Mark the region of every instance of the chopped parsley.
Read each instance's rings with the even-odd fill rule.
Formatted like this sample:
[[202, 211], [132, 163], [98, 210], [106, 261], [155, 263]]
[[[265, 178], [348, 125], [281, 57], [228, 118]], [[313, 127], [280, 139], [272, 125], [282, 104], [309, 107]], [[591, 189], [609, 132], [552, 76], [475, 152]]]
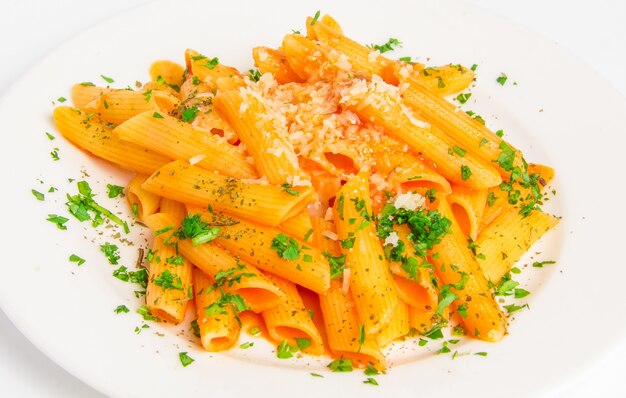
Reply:
[[60, 230], [65, 230], [68, 228], [64, 225], [68, 220], [69, 222], [69, 219], [64, 217], [53, 214], [49, 214], [47, 220], [55, 224], [56, 224], [57, 228], [62, 229]]
[[174, 232], [174, 236], [182, 240], [187, 239], [191, 239], [194, 246], [213, 241], [218, 235], [220, 231], [220, 227], [212, 227], [207, 223], [202, 220], [200, 214], [196, 214], [192, 215], [188, 215], [183, 219], [179, 228]]
[[300, 249], [298, 243], [294, 238], [290, 237], [283, 233], [280, 233], [274, 237], [271, 244], [271, 248], [276, 251], [279, 257], [288, 260], [298, 260], [300, 253]]
[[254, 342], [246, 342], [244, 343], [239, 346], [241, 350], [242, 349], [247, 349], [254, 346]]
[[453, 148], [454, 153], [455, 153], [460, 157], [464, 157], [467, 152], [466, 150], [462, 148], [455, 145]]
[[476, 70], [478, 66], [477, 64], [473, 64], [470, 69], [473, 71], [477, 71]]
[[165, 291], [169, 289], [174, 290], [183, 290], [182, 281], [180, 277], [176, 274], [172, 273], [166, 269], [157, 277], [154, 280], [155, 285], [159, 286]]
[[95, 84], [91, 82], [83, 82], [81, 83], [80, 84], [80, 85], [86, 87], [95, 86]]
[[406, 62], [410, 64], [413, 64], [412, 60], [410, 56], [406, 56], [408, 57], [401, 57], [398, 59], [399, 61]]
[[379, 372], [379, 371], [370, 364], [369, 364], [367, 368], [364, 370], [364, 374], [367, 376], [372, 376], [381, 374]]
[[520, 305], [513, 304], [509, 305], [505, 305], [504, 307], [507, 311], [508, 315], [509, 314], [519, 311], [524, 308], [529, 308], [529, 306], [528, 304]]
[[106, 76], [104, 75], [100, 75], [100, 77], [108, 83], [114, 83], [114, 79]]
[[341, 358], [343, 359], [337, 359], [328, 364], [327, 367], [333, 372], [352, 372], [353, 370], [353, 363], [351, 359], [347, 359]]
[[110, 211], [101, 206], [94, 201], [92, 191], [89, 185], [86, 181], [80, 181], [77, 183], [79, 194], [72, 196], [68, 194], [67, 196], [68, 202], [65, 203], [68, 207], [68, 211], [81, 222], [91, 220], [94, 227], [101, 225], [104, 221], [103, 216], [114, 222], [114, 223], [123, 227], [125, 232], [129, 233], [128, 224], [115, 215]]
[[470, 93], [460, 93], [456, 98], [456, 99], [460, 104], [464, 104], [468, 101], [472, 94]]
[[173, 256], [166, 258], [166, 263], [168, 264], [179, 265], [183, 265], [184, 263], [184, 257], [180, 255], [175, 255], [177, 256]]
[[118, 305], [114, 310], [115, 313], [117, 314], [124, 313], [128, 313], [129, 311], [129, 309], [124, 305]]
[[189, 357], [187, 352], [180, 352], [179, 355], [179, 359], [183, 367], [187, 367], [188, 366], [195, 361], [193, 358]]
[[34, 189], [31, 189], [31, 192], [36, 199], [40, 201], [44, 201], [45, 199], [45, 195], [42, 193]]
[[303, 238], [304, 242], [305, 242], [309, 239], [312, 234], [313, 234], [314, 230], [312, 229], [313, 228], [309, 229], [306, 233]]
[[435, 340], [437, 339], [441, 339], [443, 338], [443, 334], [441, 329], [443, 325], [437, 324], [431, 328], [428, 332], [424, 333], [424, 337]]
[[258, 82], [260, 80], [261, 76], [261, 74], [259, 70], [257, 69], [251, 69], [247, 72], [249, 72], [249, 76], [250, 80], [254, 82]]
[[154, 112], [153, 114], [153, 118], [161, 118], [162, 120], [163, 116], [157, 112]]
[[[419, 268], [432, 268], [432, 264], [427, 260], [428, 251], [441, 241], [442, 237], [448, 232], [452, 222], [443, 216], [436, 210], [429, 210], [421, 208], [413, 210], [398, 208], [388, 203], [383, 208], [378, 217], [377, 234], [380, 239], [385, 239], [390, 236], [396, 226], [407, 225], [411, 231], [408, 242], [399, 240], [397, 246], [385, 245], [384, 250], [387, 259], [401, 264], [403, 270], [408, 274], [410, 279], [417, 280], [417, 273]], [[415, 253], [408, 254], [407, 246]]]
[[327, 259], [330, 265], [331, 269], [330, 274], [330, 278], [333, 279], [337, 278], [343, 274], [345, 268], [345, 264], [346, 256], [344, 255], [338, 256], [334, 256], [330, 253], [324, 250], [323, 254]]
[[87, 261], [75, 254], [71, 254], [69, 257], [69, 261], [72, 262], [74, 262], [79, 266], [85, 263]]
[[226, 293], [222, 292], [220, 296], [216, 301], [205, 308], [205, 313], [207, 316], [224, 315], [228, 313], [227, 310], [229, 308], [236, 314], [248, 309], [242, 296], [238, 294]]
[[310, 24], [310, 26], [311, 26], [315, 25], [319, 18], [321, 14], [320, 10], [317, 10]]
[[294, 196], [298, 196], [299, 195], [299, 191], [295, 190], [291, 184], [287, 183], [284, 183], [280, 186], [282, 187], [282, 191]]
[[123, 198], [124, 194], [124, 187], [116, 185], [111, 184], [107, 184], [108, 196], [110, 198], [115, 198], [121, 195]]
[[276, 353], [278, 358], [283, 359], [287, 359], [293, 357], [293, 353], [294, 354], [298, 352], [298, 348], [291, 345], [285, 340], [284, 340], [278, 345]]
[[209, 59], [207, 60], [205, 65], [208, 69], [212, 70], [216, 68], [219, 63], [219, 58], [215, 57], [211, 59]]
[[462, 165], [461, 168], [461, 177], [463, 181], [465, 181], [469, 179], [471, 177], [472, 173], [471, 169], [467, 166], [466, 165]]
[[311, 339], [309, 338], [295, 338], [297, 346], [301, 351], [306, 349], [310, 347], [311, 345]]
[[544, 261], [540, 262], [533, 262], [532, 267], [537, 268], [543, 268], [544, 265], [549, 265], [554, 264], [557, 262], [555, 261]]
[[503, 86], [506, 82], [508, 78], [506, 74], [505, 73], [501, 73], [499, 77], [496, 79], [497, 83]]
[[379, 385], [377, 381], [373, 378], [372, 377], [368, 377], [365, 381], [362, 382], [365, 384], [369, 384], [377, 386]]
[[381, 54], [386, 52], [395, 50], [394, 46], [395, 47], [401, 47], [402, 43], [396, 38], [390, 38], [387, 42], [381, 45], [372, 44], [367, 46], [368, 47], [375, 50], [378, 50]]
[[55, 136], [54, 136], [48, 132], [45, 132], [45, 133], [49, 140], [51, 140], [51, 141], [55, 139]]
[[199, 112], [198, 108], [194, 106], [195, 107], [188, 108], [184, 110], [181, 114], [181, 119], [185, 122], [190, 123], [194, 121], [197, 116]]
[[487, 203], [489, 207], [493, 206], [493, 205], [497, 199], [497, 198], [494, 193], [495, 192], [489, 192], [487, 199]]
[[100, 249], [108, 260], [110, 264], [115, 265], [117, 265], [120, 258], [118, 251], [118, 246], [107, 242], [103, 243], [105, 244], [100, 245]]
[[139, 307], [137, 311], [136, 312], [143, 317], [144, 320], [149, 321], [156, 320], [155, 316], [152, 315], [148, 307], [144, 305], [140, 307]]
[[[518, 166], [514, 166], [515, 155], [515, 151], [502, 140], [499, 146], [501, 152], [496, 160], [505, 171], [510, 172], [510, 176], [508, 181], [503, 181], [499, 186], [500, 190], [507, 193], [509, 205], [519, 205], [520, 210], [519, 213], [524, 217], [528, 216], [533, 210], [541, 210], [539, 206], [542, 204], [543, 196], [540, 185], [546, 184], [538, 173], [529, 173], [528, 165], [522, 157], [522, 169]], [[531, 191], [526, 196], [522, 196], [522, 192], [520, 188]]]
[[54, 148], [53, 151], [50, 152], [50, 155], [53, 160], [56, 161], [60, 160], [59, 153], [58, 155], [59, 148]]

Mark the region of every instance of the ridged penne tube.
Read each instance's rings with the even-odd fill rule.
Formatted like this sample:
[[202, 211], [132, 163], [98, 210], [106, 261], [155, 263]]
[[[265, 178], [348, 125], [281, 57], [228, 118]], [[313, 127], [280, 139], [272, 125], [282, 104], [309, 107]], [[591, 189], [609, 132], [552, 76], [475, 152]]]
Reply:
[[[500, 189], [500, 187], [494, 187], [489, 189], [488, 194], [489, 199], [485, 205], [482, 217], [479, 224], [479, 233], [496, 219], [501, 214], [514, 208], [514, 205], [509, 204], [508, 199], [508, 194]], [[542, 192], [544, 191], [548, 184], [554, 177], [554, 169], [548, 166], [537, 164], [529, 164], [528, 169], [528, 174], [531, 175], [536, 173], [540, 175], [539, 186]], [[524, 189], [520, 187], [520, 198], [524, 198], [533, 193], [529, 189]]]
[[148, 177], [145, 175], [138, 174], [131, 180], [126, 189], [126, 198], [133, 213], [140, 220], [144, 220], [149, 216], [155, 213], [159, 208], [161, 197], [153, 194], [140, 187]]
[[[456, 294], [458, 298], [454, 302], [457, 308], [461, 305], [465, 306], [466, 318], [461, 317], [461, 321], [468, 335], [478, 339], [493, 342], [501, 340], [506, 333], [507, 321], [494, 298], [488, 283], [479, 266], [468, 247], [466, 237], [457, 224], [453, 222], [450, 227], [450, 232], [444, 235], [439, 244], [433, 247], [433, 252], [438, 254], [437, 258], [432, 258], [436, 273], [443, 284], [450, 285], [461, 283], [465, 274], [466, 281], [462, 283], [463, 289], [457, 290], [451, 286], [450, 291]], [[446, 201], [439, 201], [439, 210], [442, 216], [452, 220], [454, 215]]]
[[329, 347], [336, 356], [351, 359], [357, 366], [366, 367], [370, 363], [380, 370], [384, 370], [386, 366], [386, 361], [374, 337], [366, 336], [361, 345], [361, 324], [352, 298], [349, 292], [343, 292], [341, 283], [334, 280], [329, 290], [325, 293], [320, 295], [320, 305], [324, 319]]
[[420, 332], [425, 332], [430, 329], [435, 322], [438, 302], [438, 289], [432, 283], [429, 277], [432, 273], [432, 270], [423, 269], [418, 270], [418, 282], [413, 281], [398, 275], [394, 275], [394, 280], [398, 294], [401, 300], [412, 308], [414, 312], [413, 318], [415, 322], [411, 322], [411, 327], [415, 328]]
[[409, 306], [409, 326], [415, 329], [419, 334], [424, 334], [431, 330], [438, 320], [442, 318], [447, 319], [449, 311], [448, 311], [441, 317], [434, 316], [436, 308], [432, 311], [425, 311], [420, 307], [415, 307]]
[[262, 312], [269, 335], [277, 342], [287, 341], [287, 343], [298, 348], [297, 339], [308, 339], [309, 346], [301, 351], [314, 355], [320, 355], [324, 353], [324, 348], [321, 336], [313, 322], [309, 313], [305, 307], [296, 287], [293, 283], [267, 273], [267, 277], [285, 293], [286, 299], [279, 305]]
[[[334, 18], [327, 14], [324, 14], [319, 20], [320, 23], [322, 23], [339, 34], [343, 35], [343, 30], [339, 24]], [[307, 38], [313, 40], [317, 40], [317, 36], [313, 27], [317, 22], [313, 23], [313, 18], [309, 16], [306, 21]]]
[[166, 214], [177, 221], [179, 224], [187, 214], [187, 211], [185, 205], [177, 201], [170, 199], [166, 198], [162, 198], [160, 203], [160, 207], [159, 212], [163, 214]]
[[284, 84], [292, 82], [302, 82], [302, 79], [293, 71], [282, 52], [271, 48], [260, 46], [262, 47], [255, 47], [252, 52], [256, 67], [259, 69], [260, 73], [271, 73], [279, 84]]
[[116, 127], [113, 133], [122, 140], [131, 142], [154, 151], [173, 160], [179, 159], [188, 160], [198, 156], [197, 166], [209, 170], [215, 170], [224, 175], [240, 179], [257, 177], [254, 167], [246, 161], [246, 156], [235, 147], [219, 137], [212, 134], [194, 129], [191, 125], [169, 116], [163, 115], [159, 118], [154, 117], [154, 112], [149, 111], [139, 114]]
[[399, 339], [408, 333], [410, 328], [409, 321], [409, 306], [401, 300], [396, 307], [389, 321], [380, 331], [375, 337], [379, 346], [383, 347], [395, 340]]
[[310, 236], [312, 232], [312, 225], [311, 218], [308, 212], [306, 210], [299, 214], [289, 219], [280, 224], [279, 228], [287, 234], [296, 238], [304, 242], [311, 242]]
[[303, 81], [314, 81], [322, 79], [325, 76], [329, 76], [335, 74], [336, 68], [330, 63], [325, 50], [317, 43], [304, 36], [297, 34], [289, 34], [284, 36], [282, 44], [282, 49], [290, 67]]
[[407, 77], [411, 76], [421, 83], [429, 90], [433, 93], [439, 96], [444, 96], [460, 92], [468, 88], [474, 80], [474, 73], [472, 70], [460, 65], [447, 65], [432, 67], [425, 67], [419, 64], [409, 65], [400, 61], [396, 61], [390, 68], [392, 73], [388, 73], [383, 76], [386, 82], [397, 86], [404, 83]]
[[437, 166], [438, 171], [446, 178], [456, 183], [476, 189], [484, 189], [497, 185], [501, 182], [501, 178], [496, 169], [489, 163], [475, 156], [471, 150], [460, 148], [462, 156], [453, 150], [457, 147], [456, 142], [444, 134], [411, 116], [401, 103], [393, 99], [387, 92], [391, 87], [380, 81], [369, 83], [367, 91], [356, 91], [346, 99], [347, 105], [363, 120], [367, 120], [384, 128], [386, 133], [399, 140], [403, 141], [415, 152], [433, 161]]
[[546, 232], [558, 224], [559, 219], [554, 216], [535, 210], [530, 213], [527, 217], [523, 217], [516, 208], [511, 208], [500, 215], [481, 232], [476, 242], [479, 248], [480, 253], [484, 255], [484, 259], [477, 259], [486, 278], [496, 284], [511, 268], [528, 249]]
[[371, 206], [369, 187], [369, 179], [367, 173], [359, 173], [348, 181], [339, 192], [334, 206], [334, 219], [339, 239], [343, 240], [355, 238], [351, 249], [342, 249], [346, 257], [345, 265], [349, 272], [349, 284], [360, 321], [364, 325], [366, 334], [371, 335], [376, 334], [382, 327], [388, 323], [399, 301], [384, 253], [382, 245], [376, 234]]
[[146, 190], [155, 194], [185, 203], [203, 207], [210, 205], [217, 211], [222, 211], [234, 216], [254, 220], [260, 224], [271, 225], [277, 225], [303, 211], [312, 192], [311, 187], [304, 187], [293, 188], [300, 194], [294, 195], [285, 192], [279, 187], [260, 183], [246, 182], [221, 175], [189, 164], [183, 161], [174, 161], [162, 167], [151, 175], [142, 186]]
[[408, 154], [398, 156], [401, 162], [394, 162], [395, 165], [389, 177], [390, 183], [400, 191], [407, 192], [422, 187], [435, 189], [437, 193], [448, 194], [452, 192], [451, 184], [445, 178], [423, 162], [417, 158]]
[[[232, 256], [222, 249], [211, 244], [193, 245], [189, 239], [179, 240], [175, 238], [170, 238], [169, 242], [177, 244], [178, 249], [181, 254], [206, 274], [214, 278], [220, 273], [230, 273], [230, 276], [243, 276], [230, 285], [229, 290], [233, 293], [242, 296], [247, 306], [254, 312], [260, 312], [280, 304], [285, 298], [284, 293], [255, 267]], [[152, 230], [162, 230], [170, 227], [175, 231], [179, 225], [179, 220], [167, 214], [157, 213], [147, 218], [145, 222]], [[171, 236], [171, 231], [158, 236], [156, 240], [162, 240]]]
[[219, 290], [211, 289], [215, 280], [198, 269], [194, 269], [193, 276], [193, 281], [195, 293], [195, 301], [197, 313], [197, 321], [199, 328], [201, 343], [205, 350], [212, 352], [227, 350], [233, 346], [238, 340], [240, 333], [240, 326], [232, 309], [229, 305], [224, 308], [224, 312], [216, 315], [206, 315], [206, 308], [217, 301], [221, 294]]
[[113, 90], [109, 88], [99, 87], [94, 85], [90, 83], [79, 83], [72, 86], [71, 93], [72, 102], [76, 108], [83, 109], [89, 103], [105, 92]]
[[235, 68], [221, 64], [219, 62], [219, 58], [209, 58], [193, 50], [189, 49], [185, 51], [185, 57], [187, 68], [191, 75], [196, 77], [201, 81], [208, 83], [213, 88], [217, 88], [215, 83], [218, 78], [233, 76], [240, 77], [239, 71]]
[[188, 301], [193, 298], [191, 283], [192, 266], [184, 257], [177, 254], [175, 247], [166, 245], [162, 239], [155, 239], [152, 246], [152, 260], [149, 267], [149, 278], [146, 293], [146, 304], [152, 314], [169, 322], [178, 323], [184, 319]]
[[[400, 94], [407, 105], [414, 109], [423, 119], [434, 125], [469, 153], [473, 153], [481, 159], [487, 162], [496, 161], [501, 153], [500, 144], [503, 140], [483, 125], [474, 120], [464, 112], [458, 110], [455, 106], [444, 99], [432, 93], [423, 85], [413, 77], [408, 77], [409, 87]], [[516, 151], [514, 166], [522, 166], [520, 152]], [[505, 178], [508, 173], [504, 169], [499, 168], [501, 175]], [[510, 148], [514, 149], [511, 145], [507, 143]]]
[[[432, 269], [425, 267], [418, 267], [414, 275], [410, 275], [404, 270], [399, 262], [391, 262], [390, 263], [390, 269], [393, 274], [394, 282], [399, 298], [411, 307], [415, 309], [413, 318], [419, 318], [419, 322], [414, 322], [410, 325], [421, 332], [428, 331], [437, 319], [436, 314], [439, 298], [439, 294], [438, 283]], [[410, 230], [406, 224], [392, 228], [397, 235], [399, 241], [402, 241], [405, 246], [404, 256], [408, 257], [413, 257], [417, 259], [419, 264], [419, 257], [409, 238]], [[415, 326], [417, 323], [420, 327]]]
[[465, 235], [471, 237], [471, 239], [476, 240], [478, 234], [479, 224], [482, 217], [486, 202], [488, 190], [472, 190], [463, 186], [455, 185], [451, 194], [447, 196], [447, 199], [455, 218]]
[[183, 84], [184, 67], [174, 62], [167, 60], [154, 61], [151, 66], [149, 71], [150, 75], [152, 81], [158, 82], [160, 76], [164, 80], [166, 84], [179, 87]]
[[325, 47], [333, 49], [345, 55], [352, 66], [352, 69], [368, 77], [374, 75], [383, 75], [385, 70], [389, 65], [391, 61], [380, 55], [380, 52], [362, 45], [346, 37], [339, 31], [326, 24], [322, 21], [319, 21], [312, 26], [318, 42], [323, 43]]
[[242, 143], [246, 146], [247, 150], [254, 159], [256, 167], [260, 174], [266, 177], [270, 184], [280, 185], [286, 183], [291, 184], [296, 176], [302, 176], [294, 149], [289, 141], [286, 126], [278, 118], [273, 116], [268, 107], [255, 96], [251, 91], [242, 89], [241, 91], [233, 90], [218, 94], [214, 99], [214, 107], [234, 129]]
[[95, 116], [89, 117], [85, 112], [69, 107], [56, 107], [53, 116], [56, 127], [66, 139], [82, 149], [123, 168], [142, 174], [150, 174], [168, 162], [168, 159], [134, 144], [123, 142], [115, 137], [109, 127]]
[[[243, 260], [252, 264], [263, 270], [274, 274], [318, 293], [323, 293], [328, 289], [330, 281], [330, 268], [328, 262], [322, 252], [294, 239], [298, 249], [298, 258], [288, 259], [280, 255], [278, 250], [273, 248], [275, 239], [280, 235], [287, 239], [291, 238], [278, 229], [242, 221], [236, 224], [220, 227], [220, 233], [215, 242]], [[213, 217], [210, 213], [204, 212], [203, 219], [210, 223]]]
[[109, 90], [104, 92], [89, 103], [84, 106], [85, 111], [89, 113], [96, 113], [103, 121], [115, 124], [119, 124], [143, 112], [151, 111], [151, 114], [155, 112], [164, 112], [153, 97], [147, 93], [131, 91], [132, 90]]

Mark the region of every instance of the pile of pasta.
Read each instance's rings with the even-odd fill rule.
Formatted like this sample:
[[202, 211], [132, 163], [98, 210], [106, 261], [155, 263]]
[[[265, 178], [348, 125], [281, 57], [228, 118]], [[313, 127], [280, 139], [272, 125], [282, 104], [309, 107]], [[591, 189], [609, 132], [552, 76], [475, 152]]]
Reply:
[[532, 244], [557, 223], [557, 218], [540, 211], [541, 192], [554, 173], [550, 167], [526, 163], [519, 151], [481, 123], [446, 100], [444, 96], [464, 90], [474, 81], [474, 71], [456, 64], [427, 69], [423, 64], [389, 59], [376, 50], [345, 37], [339, 24], [329, 15], [306, 19], [306, 33], [287, 34], [279, 48], [257, 47], [252, 50], [257, 72], [245, 73], [189, 49], [185, 53], [185, 67], [169, 61], [157, 61], [150, 67], [151, 81], [136, 90], [77, 84], [72, 88], [73, 107], [61, 106], [54, 109], [54, 120], [61, 134], [81, 149], [136, 174], [125, 193], [136, 217], [154, 232], [154, 243], [147, 257], [149, 272], [146, 304], [154, 316], [175, 324], [183, 321], [188, 306], [194, 302], [202, 347], [212, 352], [234, 347], [242, 330], [260, 327], [274, 343], [313, 355], [325, 354], [352, 360], [355, 366], [387, 367], [381, 348], [413, 331], [423, 334], [444, 324], [460, 326], [468, 337], [494, 342], [504, 338], [508, 321], [494, 297], [493, 288]]

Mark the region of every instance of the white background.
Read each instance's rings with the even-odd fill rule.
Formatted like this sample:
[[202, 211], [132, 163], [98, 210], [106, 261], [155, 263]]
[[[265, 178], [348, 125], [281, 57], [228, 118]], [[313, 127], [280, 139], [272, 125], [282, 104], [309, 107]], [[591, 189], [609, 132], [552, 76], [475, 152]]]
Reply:
[[[626, 0], [523, 0], [464, 0], [470, 3], [506, 17], [553, 40], [608, 79], [616, 89], [626, 97]], [[80, 0], [34, 0], [16, 1], [0, 0], [0, 95], [37, 59], [84, 29], [109, 17], [146, 2], [145, 0], [109, 0], [105, 2]], [[95, 398], [103, 396], [70, 375], [43, 355], [13, 326], [8, 318], [0, 310], [0, 384], [3, 396], [54, 397], [76, 397]], [[621, 345], [605, 361], [596, 365], [560, 393], [557, 397], [626, 397], [626, 344]], [[601, 337], [603, 327], [610, 327], [610, 319], [606, 325], [596, 325], [589, 335], [589, 340], [580, 344], [593, 344], [593, 340]]]

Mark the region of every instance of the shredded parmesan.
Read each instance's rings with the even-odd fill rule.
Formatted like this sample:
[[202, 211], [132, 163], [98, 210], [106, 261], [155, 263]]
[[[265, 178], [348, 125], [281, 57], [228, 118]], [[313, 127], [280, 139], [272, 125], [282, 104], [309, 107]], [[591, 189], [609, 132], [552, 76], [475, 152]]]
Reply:
[[332, 231], [326, 230], [322, 232], [322, 235], [329, 239], [333, 241], [337, 241], [338, 237], [338, 235]]
[[392, 231], [389, 236], [385, 239], [384, 244], [385, 245], [393, 245], [391, 246], [396, 247], [398, 246], [399, 238], [396, 232], [394, 231]]
[[350, 269], [348, 268], [344, 268], [343, 273], [342, 293], [347, 294], [349, 289], [350, 279], [350, 274], [351, 276]]
[[410, 192], [397, 195], [394, 204], [396, 208], [401, 208], [413, 211], [420, 207], [423, 207], [425, 204], [425, 199], [421, 194]]
[[368, 61], [371, 62], [375, 62], [377, 58], [381, 55], [379, 50], [377, 50], [370, 52], [368, 55]]
[[190, 158], [189, 157], [189, 161], [190, 165], [194, 165], [200, 162], [206, 158], [206, 154], [199, 154]]

